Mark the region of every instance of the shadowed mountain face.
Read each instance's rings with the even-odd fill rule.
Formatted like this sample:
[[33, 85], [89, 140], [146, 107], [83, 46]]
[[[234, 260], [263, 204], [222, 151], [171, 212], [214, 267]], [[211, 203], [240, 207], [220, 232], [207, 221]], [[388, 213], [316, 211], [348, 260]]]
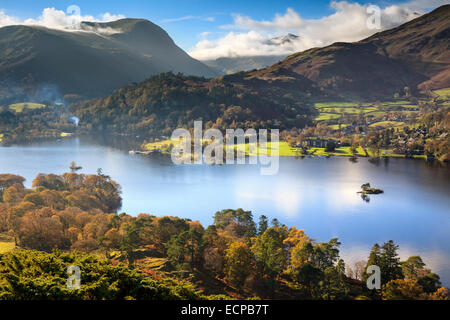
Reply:
[[192, 58], [176, 45], [166, 32], [156, 25], [146, 20], [124, 19], [109, 23], [83, 23], [81, 27], [86, 31], [69, 32], [32, 26], [9, 26], [0, 29], [0, 82], [4, 85], [15, 85], [19, 87], [53, 85], [63, 94], [78, 94], [84, 96], [97, 96], [103, 94], [132, 82], [142, 81], [151, 75], [169, 71], [178, 72], [193, 75], [211, 77], [217, 75], [214, 71], [202, 63]]
[[209, 66], [221, 74], [230, 74], [242, 71], [248, 71], [256, 69], [260, 69], [271, 65], [285, 58], [287, 56], [250, 56], [248, 57], [223, 57], [213, 60], [203, 60], [202, 62]]
[[[286, 83], [307, 79], [311, 81], [310, 85], [331, 96], [377, 98], [384, 96], [392, 96], [396, 92], [401, 92], [406, 85], [413, 90], [433, 89], [450, 87], [450, 5], [445, 5], [432, 12], [391, 30], [381, 32], [361, 41], [354, 43], [338, 43], [322, 48], [315, 48], [289, 56], [284, 60], [272, 66], [246, 74], [245, 79], [259, 79], [267, 81], [282, 81]], [[298, 87], [298, 90], [310, 90], [308, 85], [307, 87]]]

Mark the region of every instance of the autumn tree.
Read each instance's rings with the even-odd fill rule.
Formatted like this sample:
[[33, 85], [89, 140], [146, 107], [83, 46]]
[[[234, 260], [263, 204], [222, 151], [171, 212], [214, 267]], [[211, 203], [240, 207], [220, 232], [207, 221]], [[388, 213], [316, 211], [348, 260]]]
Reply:
[[411, 256], [405, 261], [401, 263], [401, 265], [402, 271], [405, 277], [405, 278], [410, 279], [418, 280], [420, 277], [424, 275], [424, 270], [425, 264], [422, 260], [420, 256]]
[[16, 184], [23, 186], [23, 183], [26, 179], [20, 176], [9, 174], [0, 174], [0, 202], [3, 201], [3, 192], [8, 188]]
[[252, 255], [250, 250], [248, 246], [241, 242], [233, 242], [225, 252], [225, 267], [226, 277], [229, 283], [236, 287], [241, 291], [245, 281], [250, 274], [252, 269]]
[[421, 300], [426, 298], [425, 294], [422, 288], [416, 280], [410, 279], [394, 279], [396, 280], [391, 280], [384, 285], [382, 289], [382, 298], [385, 300]]
[[244, 238], [248, 239], [256, 235], [256, 228], [251, 211], [245, 211], [241, 209], [235, 210], [224, 210], [217, 212], [214, 216], [214, 225], [219, 229], [223, 229], [232, 236], [240, 238]]

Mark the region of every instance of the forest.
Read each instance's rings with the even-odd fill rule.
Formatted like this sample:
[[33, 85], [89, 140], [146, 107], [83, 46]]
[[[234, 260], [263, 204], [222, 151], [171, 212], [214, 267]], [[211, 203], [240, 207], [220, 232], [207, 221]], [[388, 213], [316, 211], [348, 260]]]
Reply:
[[249, 87], [240, 86], [223, 77], [212, 79], [203, 78], [170, 73], [163, 73], [152, 77], [139, 84], [133, 84], [117, 90], [105, 98], [83, 101], [71, 104], [70, 109], [80, 120], [81, 129], [90, 130], [107, 130], [117, 133], [138, 133], [148, 137], [170, 136], [173, 130], [180, 127], [193, 127], [193, 120], [202, 120], [207, 128], [216, 128], [222, 130], [236, 128], [282, 128], [300, 127], [305, 124], [310, 110], [306, 103], [288, 96], [262, 94]]
[[[55, 299], [59, 300], [94, 299], [136, 299], [140, 300], [157, 299], [239, 299], [390, 300], [449, 300], [449, 290], [441, 285], [439, 276], [427, 268], [420, 256], [412, 256], [401, 262], [398, 252], [399, 247], [391, 240], [380, 245], [376, 243], [368, 254], [355, 264], [347, 264], [340, 256], [338, 239], [321, 242], [311, 238], [303, 230], [293, 226], [289, 227], [276, 220], [261, 215], [256, 222], [251, 211], [227, 209], [214, 213], [214, 223], [206, 228], [196, 221], [169, 216], [159, 217], [143, 213], [135, 217], [119, 212], [121, 205], [121, 187], [100, 169], [93, 175], [78, 174], [79, 167], [72, 163], [71, 172], [60, 175], [40, 174], [33, 180], [31, 189], [24, 187], [24, 178], [13, 174], [0, 174], [0, 299], [11, 300]], [[67, 288], [67, 267], [75, 264], [81, 268], [81, 288], [73, 290]], [[371, 265], [378, 265], [381, 271], [381, 289], [369, 290], [365, 282], [371, 274], [366, 268]]]
[[[353, 101], [315, 102], [300, 92], [296, 95], [292, 88], [285, 88], [286, 84], [267, 85], [263, 80], [244, 78], [241, 73], [212, 79], [169, 73], [164, 73], [150, 78], [141, 83], [128, 85], [103, 98], [84, 100], [74, 96], [65, 96], [61, 103], [50, 99], [41, 105], [30, 103], [19, 103], [0, 108], [0, 142], [8, 144], [18, 141], [42, 138], [58, 138], [76, 135], [92, 135], [98, 133], [112, 137], [124, 136], [131, 137], [144, 148], [146, 144], [166, 140], [176, 128], [193, 128], [193, 121], [203, 121], [205, 130], [215, 128], [224, 132], [228, 129], [280, 129], [282, 140], [290, 145], [289, 155], [325, 155], [368, 156], [372, 158], [389, 157], [413, 157], [446, 162], [450, 159], [450, 138], [448, 131], [450, 126], [449, 89], [430, 91], [423, 95], [413, 96], [409, 88], [405, 87], [399, 96], [389, 101], [377, 101], [369, 102]], [[328, 140], [334, 147], [320, 149], [300, 150], [311, 139]], [[360, 147], [365, 150], [358, 152]]]

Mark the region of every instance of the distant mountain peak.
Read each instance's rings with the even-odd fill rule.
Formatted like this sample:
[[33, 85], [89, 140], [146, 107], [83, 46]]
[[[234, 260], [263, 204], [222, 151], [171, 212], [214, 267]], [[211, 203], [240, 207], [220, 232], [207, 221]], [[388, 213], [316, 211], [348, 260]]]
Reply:
[[[392, 96], [407, 85], [413, 90], [422, 90], [446, 88], [450, 86], [450, 5], [445, 5], [392, 29], [380, 32], [360, 41], [352, 43], [337, 42], [322, 48], [314, 48], [293, 54], [277, 64], [248, 74], [247, 78], [272, 79], [289, 81], [306, 78], [314, 82], [315, 86], [322, 90], [343, 97], [369, 97]], [[299, 38], [292, 35], [270, 39], [271, 43], [288, 46]]]
[[291, 33], [288, 33], [287, 35], [276, 37], [270, 39], [265, 42], [267, 44], [272, 45], [276, 45], [280, 46], [281, 45], [291, 44], [299, 40], [301, 38], [300, 37]]

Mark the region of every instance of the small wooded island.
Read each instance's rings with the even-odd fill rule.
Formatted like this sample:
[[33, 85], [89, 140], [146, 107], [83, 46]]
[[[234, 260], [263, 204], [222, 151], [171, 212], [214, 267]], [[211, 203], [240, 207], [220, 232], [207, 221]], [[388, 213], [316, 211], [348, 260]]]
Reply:
[[380, 194], [385, 192], [381, 189], [373, 188], [372, 189], [370, 183], [366, 183], [361, 186], [361, 188], [362, 190], [357, 193], [368, 194]]

